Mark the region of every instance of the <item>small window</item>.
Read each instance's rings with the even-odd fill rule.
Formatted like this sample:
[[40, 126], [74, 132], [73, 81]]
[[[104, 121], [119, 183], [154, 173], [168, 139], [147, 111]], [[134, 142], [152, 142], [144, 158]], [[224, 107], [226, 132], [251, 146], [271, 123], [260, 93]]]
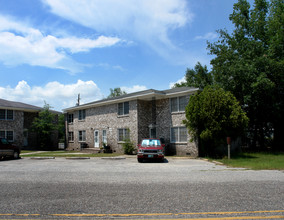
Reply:
[[129, 102], [125, 102], [123, 103], [119, 103], [118, 106], [118, 115], [128, 115], [129, 113]]
[[74, 142], [74, 132], [68, 132], [68, 141], [70, 142]]
[[171, 112], [184, 112], [187, 104], [186, 96], [180, 96], [182, 97], [171, 98]]
[[74, 115], [72, 114], [68, 114], [68, 123], [70, 124], [74, 123], [73, 122]]
[[14, 140], [14, 132], [12, 131], [6, 131], [2, 130], [1, 132], [0, 130], [0, 138], [6, 138], [9, 142], [13, 142]]
[[7, 119], [8, 120], [13, 120], [14, 118], [14, 111], [12, 110], [7, 110], [7, 117], [6, 115]]
[[85, 110], [79, 110], [79, 120], [85, 120], [86, 114]]
[[171, 143], [180, 143], [187, 142], [187, 131], [186, 127], [172, 127], [171, 130]]
[[13, 131], [6, 131], [6, 138], [9, 142], [13, 142], [14, 140], [14, 136]]
[[0, 138], [5, 138], [6, 134], [5, 136], [5, 131], [1, 130], [0, 133]]
[[107, 144], [107, 132], [108, 131], [104, 130], [102, 132], [102, 142], [105, 144]]
[[129, 129], [123, 128], [122, 129], [118, 129], [118, 141], [121, 142], [125, 140], [130, 138], [130, 136]]
[[86, 131], [84, 130], [80, 131], [79, 132], [79, 137], [78, 138], [79, 142], [85, 142], [86, 140]]
[[0, 120], [14, 120], [14, 111], [12, 110], [0, 109]]
[[5, 120], [6, 118], [6, 110], [2, 109], [0, 109], [0, 120]]

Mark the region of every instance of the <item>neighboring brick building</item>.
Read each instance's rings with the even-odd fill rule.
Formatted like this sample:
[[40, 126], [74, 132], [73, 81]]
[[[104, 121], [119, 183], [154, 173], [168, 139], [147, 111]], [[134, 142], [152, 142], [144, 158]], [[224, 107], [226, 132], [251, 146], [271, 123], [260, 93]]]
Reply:
[[[4, 137], [10, 142], [14, 143], [16, 145], [22, 147], [37, 147], [37, 138], [34, 133], [30, 131], [30, 128], [34, 119], [43, 108], [19, 102], [15, 102], [2, 99], [0, 99], [0, 137]], [[55, 139], [52, 141], [54, 145], [57, 145], [58, 141], [59, 140]], [[59, 113], [58, 111], [53, 113]], [[57, 134], [56, 137], [57, 139]]]
[[190, 95], [194, 94], [198, 89], [194, 88], [182, 87], [161, 91], [152, 89], [124, 95], [117, 97], [105, 99], [65, 109], [66, 117], [66, 122], [67, 150], [79, 150], [82, 146], [86, 145], [90, 148], [97, 148], [102, 147], [103, 143], [107, 143], [115, 152], [122, 152], [122, 144], [125, 137], [129, 136], [132, 142], [136, 145], [144, 138], [163, 138], [168, 145], [167, 151], [172, 154], [183, 155], [198, 156], [198, 149], [195, 143], [190, 142], [190, 137], [185, 126], [182, 124], [182, 120], [185, 119], [185, 106], [187, 105]]

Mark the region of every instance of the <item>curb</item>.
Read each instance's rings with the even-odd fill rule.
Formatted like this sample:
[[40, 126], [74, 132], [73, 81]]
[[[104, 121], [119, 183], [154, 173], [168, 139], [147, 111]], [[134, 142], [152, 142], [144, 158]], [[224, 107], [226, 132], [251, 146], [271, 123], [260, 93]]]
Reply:
[[65, 159], [70, 160], [81, 160], [90, 159], [90, 157], [65, 157]]
[[118, 160], [127, 159], [124, 157], [101, 157], [101, 159], [110, 160]]
[[29, 159], [38, 160], [42, 160], [51, 159], [55, 159], [55, 157], [32, 157]]

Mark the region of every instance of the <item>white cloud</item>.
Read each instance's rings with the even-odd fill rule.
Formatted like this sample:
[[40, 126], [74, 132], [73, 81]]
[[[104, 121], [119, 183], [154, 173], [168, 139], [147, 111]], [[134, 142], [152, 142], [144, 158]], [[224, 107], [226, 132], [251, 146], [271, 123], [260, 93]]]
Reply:
[[58, 38], [58, 37], [50, 35], [45, 36], [40, 30], [33, 28], [22, 22], [15, 21], [12, 19], [0, 15], [0, 61], [9, 66], [24, 64], [28, 64], [34, 66], [41, 66], [67, 70], [71, 73], [81, 72], [84, 66], [86, 65], [78, 63], [71, 58], [68, 53], [86, 52], [94, 48], [108, 47], [114, 45], [120, 41], [120, 39], [115, 37], [109, 37], [101, 36], [96, 39], [81, 38], [73, 37]]
[[169, 88], [173, 88], [173, 86], [177, 83], [187, 82], [186, 81], [185, 77], [184, 76], [183, 78], [182, 78], [175, 82], [171, 82], [169, 85]]
[[125, 91], [127, 93], [131, 93], [140, 91], [147, 90], [147, 88], [148, 87], [139, 85], [135, 85], [131, 87], [124, 87], [126, 86], [122, 87], [121, 86], [121, 90]]
[[97, 85], [92, 81], [85, 81], [79, 80], [73, 84], [62, 84], [56, 81], [48, 83], [42, 87], [36, 86], [31, 87], [26, 81], [23, 80], [18, 82], [17, 86], [14, 89], [9, 86], [5, 87], [0, 87], [0, 98], [13, 101], [17, 101], [42, 107], [45, 101], [52, 106], [56, 110], [60, 111], [65, 108], [75, 106], [77, 99], [78, 94], [80, 93], [81, 101], [80, 103], [82, 104], [98, 100], [103, 98], [103, 95]]
[[218, 38], [218, 34], [217, 33], [209, 32], [204, 35], [202, 36], [197, 36], [196, 35], [195, 40], [213, 40], [217, 38]]
[[186, 0], [141, 0], [137, 1], [129, 0], [79, 0], [41, 0], [48, 5], [53, 13], [57, 15], [93, 29], [99, 32], [111, 34], [115, 33], [126, 38], [130, 41], [133, 40], [143, 42], [149, 45], [161, 55], [166, 56], [168, 55], [164, 53], [177, 49], [175, 47], [169, 38], [169, 32], [177, 28], [183, 27], [188, 23], [192, 21], [193, 15], [188, 10]]

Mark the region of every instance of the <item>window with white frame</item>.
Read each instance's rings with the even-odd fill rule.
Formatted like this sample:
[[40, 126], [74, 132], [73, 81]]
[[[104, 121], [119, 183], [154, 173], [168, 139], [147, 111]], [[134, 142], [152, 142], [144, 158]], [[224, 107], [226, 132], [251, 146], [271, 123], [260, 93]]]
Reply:
[[82, 130], [78, 132], [78, 141], [81, 142], [85, 142], [86, 140], [86, 131], [84, 130]]
[[68, 141], [70, 142], [74, 142], [74, 132], [68, 132]]
[[84, 110], [79, 110], [79, 120], [85, 120], [86, 114], [85, 108]]
[[102, 142], [105, 144], [107, 144], [107, 130], [103, 130], [102, 133]]
[[14, 112], [13, 110], [1, 109], [0, 110], [0, 120], [14, 120]]
[[171, 130], [171, 143], [182, 143], [187, 142], [187, 131], [186, 127], [172, 127]]
[[0, 138], [6, 138], [9, 142], [13, 142], [14, 140], [14, 132], [13, 131], [9, 131], [1, 130], [0, 133]]
[[129, 129], [125, 128], [120, 128], [122, 129], [118, 129], [118, 141], [121, 142], [125, 140], [125, 139], [129, 139], [130, 138], [130, 134]]
[[75, 114], [68, 114], [68, 123], [71, 124], [73, 123], [74, 115]]
[[184, 112], [185, 110], [186, 104], [187, 106], [187, 101], [186, 96], [181, 96], [179, 97], [171, 98], [171, 102], [170, 100], [171, 106], [171, 112]]
[[122, 102], [124, 103], [119, 103], [118, 106], [118, 115], [128, 115], [129, 113], [129, 102]]

